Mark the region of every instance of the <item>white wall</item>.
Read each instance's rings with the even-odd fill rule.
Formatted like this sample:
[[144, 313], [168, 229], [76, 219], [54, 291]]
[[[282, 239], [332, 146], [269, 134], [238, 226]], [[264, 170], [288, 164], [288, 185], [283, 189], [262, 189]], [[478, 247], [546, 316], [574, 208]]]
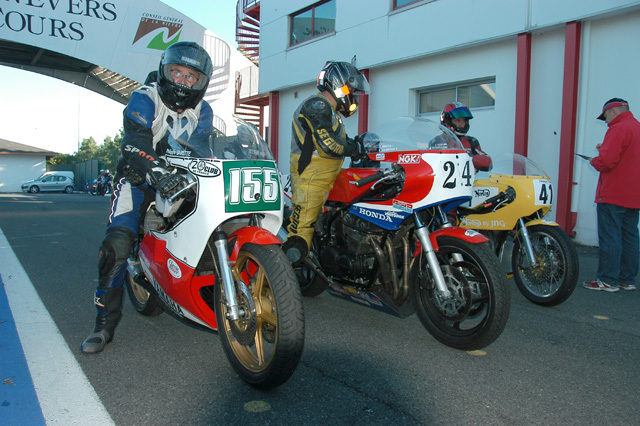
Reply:
[[[637, 82], [640, 63], [640, 0], [592, 0], [570, 1], [546, 0], [467, 0], [422, 2], [390, 13], [391, 1], [337, 0], [336, 33], [288, 48], [288, 15], [314, 3], [308, 0], [277, 1], [261, 0], [260, 92], [280, 91], [279, 166], [288, 174], [292, 113], [305, 97], [315, 92], [315, 78], [326, 60], [350, 60], [356, 54], [358, 68], [369, 68], [372, 89], [369, 110], [369, 129], [397, 116], [417, 114], [417, 90], [426, 87], [492, 76], [496, 77], [496, 103], [494, 108], [475, 109], [469, 134], [478, 138], [484, 150], [491, 154], [513, 151], [515, 120], [517, 49], [517, 34], [524, 32], [532, 33], [529, 133], [529, 156], [547, 172], [557, 188], [561, 126], [566, 22], [582, 20], [581, 58], [579, 82], [576, 152], [595, 154], [594, 146], [602, 140], [607, 127], [595, 119], [607, 99], [617, 96], [627, 99], [640, 118], [640, 86]], [[576, 160], [572, 211], [577, 211], [576, 242], [597, 246], [597, 236], [594, 197], [597, 174], [587, 163]], [[349, 135], [357, 133], [357, 115], [344, 120]], [[555, 218], [557, 198], [549, 218]], [[439, 120], [438, 114], [433, 114], [432, 119]]]
[[[606, 123], [596, 119], [605, 101], [613, 97], [622, 97], [630, 103], [630, 107], [636, 118], [640, 118], [640, 86], [638, 82], [640, 66], [640, 12], [636, 12], [591, 22], [583, 27], [580, 89], [576, 147], [576, 152], [592, 155], [596, 155], [595, 145], [602, 141], [607, 129]], [[577, 211], [576, 240], [584, 244], [597, 245], [595, 190], [597, 184], [598, 174], [587, 162], [577, 160], [573, 179], [579, 184], [574, 186], [573, 199]], [[638, 185], [637, 181], [629, 184]]]
[[7, 192], [21, 192], [21, 185], [25, 182], [36, 178], [43, 174], [46, 170], [46, 156], [11, 154], [13, 155], [0, 155], [0, 175], [2, 178], [0, 181], [0, 193]]
[[[563, 89], [565, 28], [564, 26], [542, 33], [537, 33], [532, 36], [531, 51], [530, 113], [529, 118], [528, 151], [528, 157], [538, 164], [550, 177], [556, 189], [558, 186], [559, 164]], [[554, 221], [557, 208], [558, 199], [554, 196], [553, 207], [547, 218]]]

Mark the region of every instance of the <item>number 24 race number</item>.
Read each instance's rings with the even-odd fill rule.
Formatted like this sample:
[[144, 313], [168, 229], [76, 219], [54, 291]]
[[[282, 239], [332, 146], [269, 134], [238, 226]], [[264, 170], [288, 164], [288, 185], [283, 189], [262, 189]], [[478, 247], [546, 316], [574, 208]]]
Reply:
[[456, 164], [452, 161], [447, 161], [442, 164], [443, 171], [446, 175], [443, 185], [443, 188], [448, 189], [454, 189], [458, 186], [473, 186], [473, 177], [471, 169], [471, 161], [466, 161], [462, 167], [462, 171], [456, 169]]

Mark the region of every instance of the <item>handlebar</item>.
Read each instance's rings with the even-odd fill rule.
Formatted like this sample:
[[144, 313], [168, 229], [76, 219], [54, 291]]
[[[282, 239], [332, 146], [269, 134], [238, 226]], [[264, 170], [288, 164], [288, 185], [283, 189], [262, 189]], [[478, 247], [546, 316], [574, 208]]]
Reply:
[[171, 196], [166, 200], [170, 203], [173, 203], [178, 199], [180, 198], [181, 194], [185, 193], [185, 192], [194, 187], [197, 186], [197, 182], [198, 181], [194, 180]]
[[359, 188], [360, 187], [367, 184], [383, 178], [385, 174], [385, 172], [381, 170], [380, 170], [375, 173], [374, 174], [362, 179], [355, 182], [355, 186]]
[[356, 187], [360, 187], [369, 183], [376, 181], [372, 186], [371, 189], [374, 189], [378, 183], [385, 181], [393, 181], [397, 179], [404, 180], [404, 169], [398, 164], [394, 163], [390, 169], [383, 170], [379, 170], [374, 174], [362, 179], [355, 182]]
[[463, 207], [458, 207], [458, 212], [465, 216], [469, 214], [481, 214], [496, 210], [503, 206], [512, 202], [516, 199], [516, 192], [514, 188], [510, 187], [496, 195], [485, 200], [478, 206], [469, 208]]

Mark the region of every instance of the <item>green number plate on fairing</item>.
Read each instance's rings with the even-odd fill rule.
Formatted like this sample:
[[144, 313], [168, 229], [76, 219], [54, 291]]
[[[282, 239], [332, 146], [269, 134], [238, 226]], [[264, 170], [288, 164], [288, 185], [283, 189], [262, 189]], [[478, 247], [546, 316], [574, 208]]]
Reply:
[[279, 210], [281, 205], [281, 189], [278, 171], [273, 162], [269, 161], [228, 161], [223, 163], [223, 168], [225, 191], [226, 196], [225, 207], [225, 212], [243, 212]]

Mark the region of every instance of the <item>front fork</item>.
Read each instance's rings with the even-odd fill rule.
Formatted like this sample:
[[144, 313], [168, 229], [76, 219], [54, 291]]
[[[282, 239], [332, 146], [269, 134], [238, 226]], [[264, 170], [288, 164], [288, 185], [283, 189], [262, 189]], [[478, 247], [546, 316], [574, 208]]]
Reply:
[[430, 240], [430, 234], [427, 227], [419, 216], [417, 212], [413, 211], [413, 217], [415, 225], [415, 233], [421, 244], [437, 289], [440, 294], [446, 299], [450, 298], [453, 296], [446, 285], [445, 280], [439, 265], [438, 260]]
[[222, 279], [225, 297], [225, 302], [227, 306], [227, 317], [229, 320], [236, 321], [244, 314], [238, 306], [235, 285], [231, 268], [229, 265], [229, 257], [227, 251], [227, 234], [219, 228], [214, 235], [214, 244], [219, 262], [219, 271]]
[[528, 267], [537, 267], [537, 262], [532, 245], [530, 236], [524, 221], [521, 217], [518, 221], [519, 232], [521, 236], [523, 243], [522, 245], [529, 261]]
[[[227, 251], [228, 238], [225, 232], [219, 227], [216, 231], [213, 238], [214, 244], [219, 262], [219, 269], [223, 284], [227, 309], [226, 318], [232, 321], [236, 321], [245, 316], [246, 312], [238, 306], [235, 282], [229, 263], [229, 257]], [[254, 226], [261, 227], [261, 217], [255, 214], [250, 217], [249, 226]]]

